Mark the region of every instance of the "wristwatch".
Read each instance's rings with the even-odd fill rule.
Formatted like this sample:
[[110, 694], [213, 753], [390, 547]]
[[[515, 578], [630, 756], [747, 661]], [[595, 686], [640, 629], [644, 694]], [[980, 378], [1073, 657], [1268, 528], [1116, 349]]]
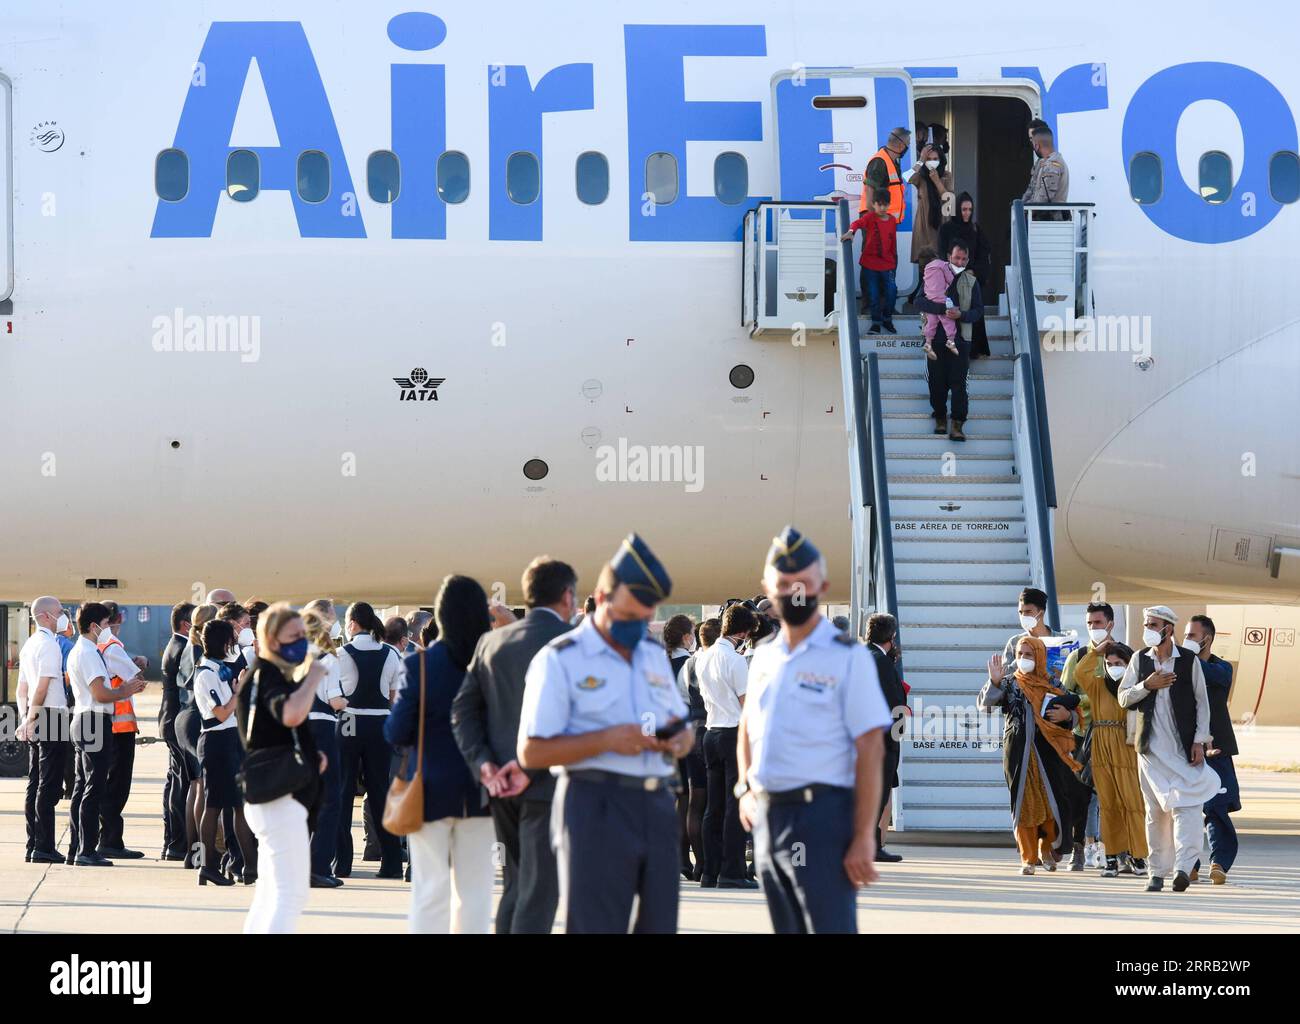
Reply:
[[733, 788], [733, 795], [737, 800], [742, 799], [744, 795], [750, 791], [750, 787], [747, 781], [741, 779]]

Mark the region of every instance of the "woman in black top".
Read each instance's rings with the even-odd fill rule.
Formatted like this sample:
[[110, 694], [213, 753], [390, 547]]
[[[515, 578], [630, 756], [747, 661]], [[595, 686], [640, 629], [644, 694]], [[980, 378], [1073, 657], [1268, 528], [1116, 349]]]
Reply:
[[[303, 669], [308, 647], [303, 618], [286, 603], [277, 603], [258, 616], [258, 658], [238, 695], [237, 710], [247, 752], [296, 746], [308, 763], [316, 762], [323, 773], [327, 761], [316, 749], [307, 720], [324, 668], [317, 660]], [[310, 855], [308, 817], [320, 787], [316, 778], [312, 783], [300, 791], [263, 803], [245, 803], [245, 816], [259, 843], [259, 874], [255, 895], [244, 925], [244, 933], [291, 933], [309, 895]]]
[[[966, 247], [969, 255], [967, 271], [973, 273], [985, 295], [990, 280], [992, 252], [988, 238], [975, 220], [973, 197], [964, 191], [958, 196], [958, 214], [944, 223], [940, 230], [940, 242], [944, 256], [951, 252], [952, 242], [960, 240]], [[985, 322], [982, 317], [972, 325], [971, 350], [971, 360], [990, 354]]]

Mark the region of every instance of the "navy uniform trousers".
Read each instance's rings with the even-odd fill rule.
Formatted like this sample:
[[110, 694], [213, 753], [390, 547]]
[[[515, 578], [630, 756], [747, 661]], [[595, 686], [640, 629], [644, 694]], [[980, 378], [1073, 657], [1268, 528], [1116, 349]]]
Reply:
[[189, 851], [186, 827], [186, 800], [188, 787], [190, 782], [184, 753], [177, 740], [175, 726], [176, 715], [180, 708], [178, 701], [174, 707], [165, 703], [160, 709], [158, 722], [159, 736], [164, 742], [168, 751], [168, 764], [163, 790], [164, 854], [181, 857]]
[[776, 934], [825, 933], [856, 933], [856, 889], [844, 871], [843, 858], [853, 839], [854, 795], [852, 788], [818, 788], [811, 802], [778, 802], [760, 798], [753, 830], [756, 867]]
[[100, 834], [100, 809], [106, 793], [108, 776], [113, 756], [111, 716], [96, 711], [75, 714], [72, 730], [76, 761], [74, 786], [71, 801], [71, 842], [69, 858], [96, 853]]
[[[336, 720], [310, 719], [308, 725], [319, 752], [326, 756], [326, 771], [321, 776], [321, 788], [315, 812], [314, 828], [310, 841], [311, 875], [332, 876], [339, 838], [339, 821], [343, 807], [342, 768], [336, 731]], [[348, 796], [349, 802], [355, 798], [355, 792]]]
[[671, 934], [676, 932], [680, 875], [678, 823], [673, 792], [664, 785], [653, 791], [624, 786], [616, 782], [583, 780], [580, 775], [560, 778], [553, 807], [552, 831], [556, 848], [560, 888], [567, 933], [627, 934], [635, 896], [639, 901], [633, 932], [640, 934]]
[[50, 853], [58, 852], [56, 846], [56, 806], [64, 791], [64, 767], [70, 748], [70, 717], [64, 709], [42, 709], [33, 726], [36, 740], [29, 742], [29, 770], [25, 806], [28, 824], [28, 850]]
[[[384, 738], [383, 731], [386, 715], [344, 715], [339, 718], [338, 738], [341, 796], [335, 876], [349, 878], [353, 865], [354, 853], [352, 829], [354, 804], [359, 772], [364, 770], [366, 782], [365, 800], [376, 823], [382, 822], [383, 811], [389, 789], [392, 748]], [[377, 829], [381, 852], [380, 871], [386, 873], [401, 871], [402, 856], [399, 839], [378, 825]]]
[[104, 847], [114, 849], [125, 849], [123, 812], [129, 797], [133, 777], [137, 732], [112, 733], [108, 740], [111, 751], [110, 764], [104, 797], [100, 806], [101, 824], [101, 842]]

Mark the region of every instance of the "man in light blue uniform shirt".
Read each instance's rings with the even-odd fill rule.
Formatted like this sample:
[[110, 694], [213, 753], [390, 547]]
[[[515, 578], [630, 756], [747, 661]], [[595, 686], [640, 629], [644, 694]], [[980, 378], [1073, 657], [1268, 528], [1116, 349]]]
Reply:
[[684, 728], [688, 709], [678, 690], [666, 651], [646, 633], [656, 606], [670, 595], [671, 579], [644, 541], [631, 533], [601, 573], [595, 589], [596, 610], [575, 629], [551, 642], [534, 657], [527, 671], [518, 742], [518, 762], [526, 769], [551, 768], [559, 777], [552, 813], [552, 840], [556, 850], [562, 912], [569, 933], [627, 933], [635, 895], [640, 898], [633, 930], [639, 933], [673, 933], [676, 929], [680, 878], [678, 820], [671, 786], [677, 778], [676, 762], [694, 745], [694, 729]]
[[741, 781], [736, 785], [742, 823], [753, 832], [756, 865], [776, 933], [856, 933], [856, 889], [875, 880], [875, 831], [880, 805], [884, 731], [893, 724], [869, 650], [818, 613], [818, 600], [828, 589], [824, 559], [810, 540], [788, 525], [772, 543], [764, 573], [764, 586], [783, 620], [780, 634], [756, 649], [749, 670], [749, 688], [740, 723], [738, 756]]

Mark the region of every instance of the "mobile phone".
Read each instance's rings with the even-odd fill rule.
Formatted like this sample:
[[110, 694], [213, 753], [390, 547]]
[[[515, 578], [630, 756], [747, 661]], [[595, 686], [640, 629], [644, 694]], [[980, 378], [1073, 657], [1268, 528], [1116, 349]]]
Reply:
[[688, 718], [680, 718], [657, 729], [654, 734], [656, 739], [663, 740], [667, 740], [672, 738], [681, 732], [689, 723]]

